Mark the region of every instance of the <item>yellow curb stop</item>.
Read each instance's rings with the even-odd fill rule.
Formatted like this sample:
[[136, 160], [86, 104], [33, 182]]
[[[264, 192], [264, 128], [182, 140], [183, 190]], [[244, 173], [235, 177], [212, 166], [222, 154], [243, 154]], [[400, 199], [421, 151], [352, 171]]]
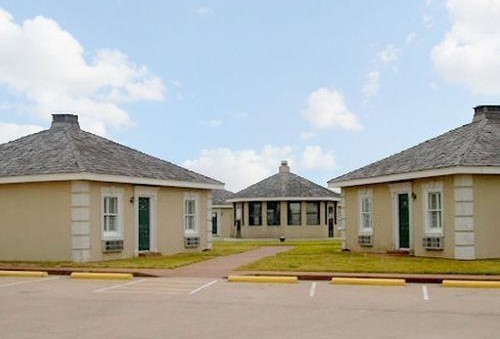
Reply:
[[100, 273], [80, 272], [73, 272], [70, 276], [74, 279], [88, 279], [109, 280], [129, 280], [133, 278], [133, 275], [128, 273]]
[[337, 285], [369, 285], [392, 286], [405, 286], [406, 282], [404, 279], [392, 279], [358, 278], [332, 278], [331, 283]]
[[297, 283], [299, 279], [295, 276], [228, 276], [228, 282], [238, 282], [261, 283]]
[[445, 287], [449, 287], [470, 288], [500, 288], [500, 281], [482, 281], [460, 280], [443, 280], [442, 282], [442, 286]]
[[42, 271], [0, 271], [0, 277], [39, 277], [37, 278], [43, 277], [47, 277], [49, 273]]

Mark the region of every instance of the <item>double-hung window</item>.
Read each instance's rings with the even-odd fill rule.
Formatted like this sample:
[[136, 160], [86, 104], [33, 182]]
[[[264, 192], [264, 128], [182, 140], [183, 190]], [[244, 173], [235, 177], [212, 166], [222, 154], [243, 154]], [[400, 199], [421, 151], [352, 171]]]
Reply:
[[434, 233], [442, 234], [443, 230], [442, 209], [442, 193], [439, 191], [427, 191], [427, 202], [426, 221], [426, 233]]
[[301, 225], [301, 202], [288, 202], [288, 225], [299, 226]]
[[307, 202], [306, 205], [307, 221], [307, 225], [319, 225], [320, 223], [320, 203], [318, 202]]
[[372, 205], [372, 197], [369, 195], [361, 195], [360, 198], [360, 233], [372, 233], [373, 231]]
[[198, 232], [197, 217], [197, 203], [196, 199], [189, 198], [185, 198], [184, 201], [184, 230], [186, 234], [195, 234]]
[[122, 238], [122, 230], [121, 199], [121, 194], [110, 190], [103, 190], [101, 204], [101, 209], [102, 213], [101, 217], [102, 227], [102, 235], [103, 239], [118, 238]]
[[267, 204], [267, 225], [272, 226], [280, 226], [280, 202], [278, 201], [268, 201]]
[[262, 225], [262, 206], [261, 202], [249, 202], [249, 226], [258, 226]]

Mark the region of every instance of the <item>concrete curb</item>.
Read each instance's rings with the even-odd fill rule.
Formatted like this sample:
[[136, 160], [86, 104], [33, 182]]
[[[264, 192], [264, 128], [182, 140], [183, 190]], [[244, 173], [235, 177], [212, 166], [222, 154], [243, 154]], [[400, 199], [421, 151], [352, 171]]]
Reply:
[[81, 272], [75, 272], [71, 273], [70, 277], [74, 279], [87, 279], [108, 280], [129, 280], [133, 278], [133, 274], [123, 273], [101, 273]]
[[41, 277], [47, 277], [48, 273], [44, 271], [0, 271], [0, 277], [36, 277], [40, 278]]
[[227, 280], [229, 281], [227, 282], [239, 282], [260, 283], [295, 283], [299, 282], [297, 277], [287, 276], [228, 276]]
[[405, 286], [407, 282], [403, 279], [385, 279], [363, 278], [332, 278], [331, 283], [335, 285], [368, 285], [391, 286]]
[[461, 280], [443, 280], [442, 285], [444, 287], [468, 288], [500, 288], [500, 281], [483, 281]]

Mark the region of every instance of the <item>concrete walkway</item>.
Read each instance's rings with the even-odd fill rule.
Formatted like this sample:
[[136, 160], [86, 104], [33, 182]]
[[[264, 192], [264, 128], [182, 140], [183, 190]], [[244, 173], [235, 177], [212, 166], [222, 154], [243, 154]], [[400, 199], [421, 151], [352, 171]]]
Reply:
[[266, 246], [253, 250], [238, 254], [219, 257], [209, 260], [169, 270], [163, 270], [161, 276], [166, 277], [196, 277], [219, 278], [225, 277], [239, 267], [261, 259], [282, 252], [287, 251], [293, 248], [289, 246]]

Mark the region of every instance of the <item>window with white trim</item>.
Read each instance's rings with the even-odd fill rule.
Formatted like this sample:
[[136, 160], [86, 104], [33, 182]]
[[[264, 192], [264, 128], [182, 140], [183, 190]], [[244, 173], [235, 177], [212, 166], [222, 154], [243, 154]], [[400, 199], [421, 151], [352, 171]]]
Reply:
[[426, 233], [437, 233], [442, 234], [443, 230], [442, 209], [442, 191], [428, 191], [426, 198]]
[[184, 198], [184, 230], [186, 234], [194, 234], [198, 233], [197, 212], [197, 200], [192, 198]]
[[372, 207], [373, 203], [371, 195], [360, 195], [360, 205], [359, 209], [360, 215], [360, 233], [373, 233], [373, 218]]
[[112, 193], [104, 193], [102, 196], [102, 228], [103, 238], [120, 238], [122, 234], [121, 219], [121, 195]]

